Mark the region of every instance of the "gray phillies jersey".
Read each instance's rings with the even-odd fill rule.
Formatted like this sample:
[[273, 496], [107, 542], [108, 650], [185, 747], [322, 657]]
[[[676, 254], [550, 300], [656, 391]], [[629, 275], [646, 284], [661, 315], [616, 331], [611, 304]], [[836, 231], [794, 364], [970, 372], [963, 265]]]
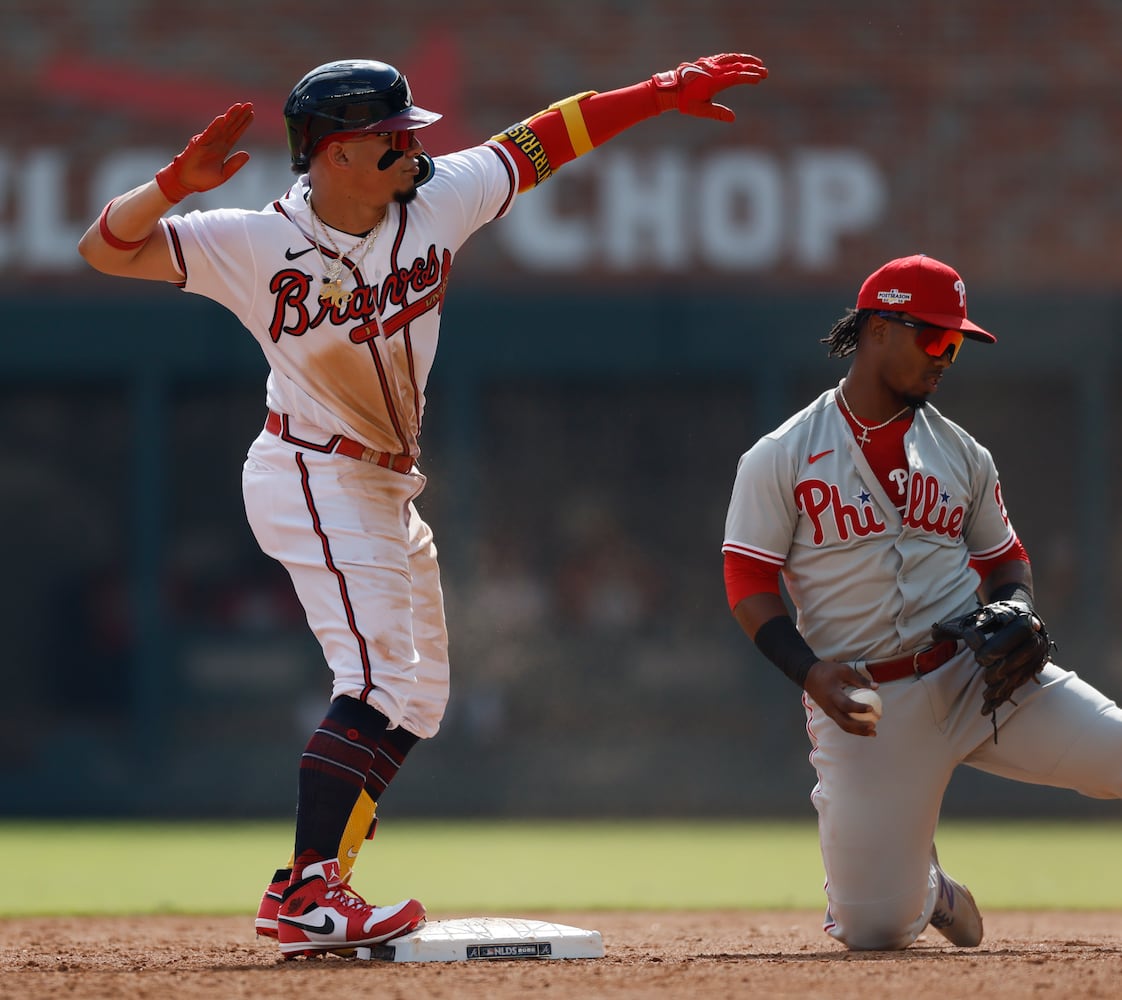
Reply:
[[902, 495], [890, 499], [867, 463], [831, 389], [763, 438], [740, 458], [727, 517], [723, 552], [750, 556], [782, 570], [784, 582], [795, 606], [799, 630], [819, 658], [842, 661], [880, 660], [930, 645], [932, 623], [976, 606], [979, 580], [968, 560], [996, 558], [1018, 541], [1004, 508], [997, 471], [990, 453], [961, 428], [929, 406], [918, 409], [903, 439], [908, 469], [893, 471]]

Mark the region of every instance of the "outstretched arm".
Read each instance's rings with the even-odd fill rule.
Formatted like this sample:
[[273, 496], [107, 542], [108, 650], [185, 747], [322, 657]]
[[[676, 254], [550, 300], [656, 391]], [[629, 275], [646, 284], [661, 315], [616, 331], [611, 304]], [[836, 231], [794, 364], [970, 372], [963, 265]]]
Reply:
[[559, 167], [598, 146], [641, 121], [669, 110], [731, 123], [736, 115], [727, 107], [712, 100], [717, 94], [733, 86], [759, 83], [767, 77], [768, 71], [756, 56], [742, 54], [721, 54], [678, 65], [677, 69], [659, 73], [643, 83], [605, 93], [587, 92], [568, 97], [492, 138], [512, 152], [519, 171], [519, 190], [529, 189], [551, 176]]
[[78, 243], [79, 254], [95, 269], [108, 274], [154, 280], [175, 281], [182, 279], [164, 239], [152, 239], [164, 212], [192, 193], [211, 189], [225, 182], [249, 160], [247, 151], [230, 152], [253, 120], [252, 104], [235, 104], [211, 122], [205, 130], [191, 139], [185, 149], [147, 183], [110, 201]]

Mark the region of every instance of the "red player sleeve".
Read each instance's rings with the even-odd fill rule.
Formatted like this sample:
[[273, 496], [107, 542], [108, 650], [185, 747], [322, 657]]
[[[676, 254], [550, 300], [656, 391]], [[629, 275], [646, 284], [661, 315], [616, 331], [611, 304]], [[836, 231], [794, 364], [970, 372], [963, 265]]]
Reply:
[[780, 594], [779, 577], [779, 569], [775, 565], [739, 553], [727, 552], [724, 555], [724, 574], [727, 597], [730, 609], [734, 609], [744, 599], [757, 593], [767, 593]]
[[970, 558], [970, 567], [976, 571], [981, 579], [985, 580], [996, 567], [1003, 563], [1015, 560], [1030, 562], [1028, 553], [1018, 538], [1012, 545], [997, 556], [985, 559]]
[[519, 190], [524, 191], [544, 181], [561, 166], [588, 152], [629, 128], [661, 112], [653, 81], [649, 81], [606, 93], [587, 92], [567, 98], [515, 125], [492, 139], [513, 153], [519, 176]]

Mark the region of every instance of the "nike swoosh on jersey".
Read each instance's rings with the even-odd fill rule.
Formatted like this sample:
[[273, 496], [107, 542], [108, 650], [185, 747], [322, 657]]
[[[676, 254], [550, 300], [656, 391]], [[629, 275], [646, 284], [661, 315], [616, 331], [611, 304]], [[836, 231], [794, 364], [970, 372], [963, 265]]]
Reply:
[[828, 450], [808, 456], [808, 463], [813, 464], [822, 458], [834, 452], [834, 449], [828, 449]]
[[334, 933], [335, 929], [335, 923], [330, 915], [325, 913], [321, 924], [316, 926], [305, 923], [299, 920], [287, 917], [279, 917], [279, 922], [295, 927], [307, 933], [325, 935]]
[[311, 252], [316, 248], [310, 247], [306, 249], [298, 251], [296, 251], [290, 248], [285, 250], [285, 256], [287, 260], [291, 261]]

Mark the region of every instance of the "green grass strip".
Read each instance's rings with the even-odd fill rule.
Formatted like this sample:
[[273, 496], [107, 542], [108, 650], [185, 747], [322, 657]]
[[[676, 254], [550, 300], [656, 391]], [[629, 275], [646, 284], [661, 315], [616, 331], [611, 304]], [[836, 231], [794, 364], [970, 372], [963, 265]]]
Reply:
[[[608, 822], [432, 821], [392, 820], [382, 822], [376, 840], [365, 847], [356, 871], [355, 886], [372, 901], [388, 902], [411, 896], [421, 899], [434, 917], [444, 914], [526, 913], [553, 910], [732, 909], [821, 908], [823, 875], [814, 822], [678, 822], [657, 820]], [[268, 877], [285, 860], [292, 840], [289, 823], [19, 822], [0, 822], [0, 851], [7, 861], [0, 916], [157, 913], [252, 915]], [[1122, 822], [947, 822], [939, 828], [940, 860], [952, 875], [971, 886], [983, 909], [1122, 909], [1122, 868], [1117, 861]]]

